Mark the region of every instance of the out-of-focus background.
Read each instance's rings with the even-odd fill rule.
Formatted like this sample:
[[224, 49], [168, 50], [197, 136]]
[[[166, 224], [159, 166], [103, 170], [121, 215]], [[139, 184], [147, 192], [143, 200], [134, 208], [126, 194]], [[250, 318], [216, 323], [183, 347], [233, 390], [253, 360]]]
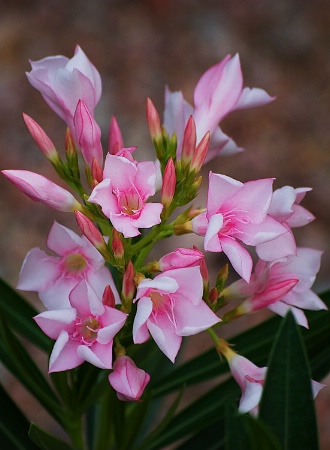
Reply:
[[[314, 187], [302, 203], [318, 218], [312, 224], [296, 231], [298, 244], [325, 250], [316, 288], [321, 289], [330, 286], [330, 2], [326, 0], [217, 0], [70, 0], [0, 0], [0, 168], [33, 170], [58, 182], [57, 177], [26, 131], [21, 115], [23, 111], [39, 122], [56, 144], [59, 150], [63, 149], [65, 126], [46, 105], [38, 92], [29, 85], [24, 72], [30, 70], [28, 59], [36, 60], [49, 55], [62, 54], [71, 57], [76, 44], [80, 45], [101, 73], [103, 84], [103, 97], [96, 111], [96, 117], [106, 137], [110, 116], [115, 114], [123, 131], [125, 146], [138, 145], [141, 160], [153, 157], [145, 119], [145, 100], [148, 95], [162, 112], [165, 83], [173, 90], [182, 89], [187, 100], [191, 101], [194, 87], [202, 73], [229, 53], [239, 52], [246, 86], [263, 88], [278, 98], [275, 102], [262, 108], [233, 113], [222, 122], [222, 129], [247, 151], [233, 157], [215, 159], [205, 167], [204, 174], [211, 170], [245, 181], [265, 177], [276, 177], [275, 188], [285, 185]], [[32, 202], [1, 176], [0, 275], [15, 286], [24, 256], [34, 246], [44, 247], [45, 238], [54, 219], [78, 231], [71, 216]], [[322, 390], [316, 402], [319, 419], [322, 450], [330, 448], [330, 387]]]

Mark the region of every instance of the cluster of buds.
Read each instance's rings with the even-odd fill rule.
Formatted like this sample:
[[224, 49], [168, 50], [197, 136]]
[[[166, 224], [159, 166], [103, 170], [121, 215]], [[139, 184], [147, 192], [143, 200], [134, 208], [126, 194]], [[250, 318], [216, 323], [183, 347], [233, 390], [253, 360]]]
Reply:
[[[196, 85], [193, 106], [186, 102], [181, 92], [165, 91], [165, 107], [163, 125], [152, 101], [147, 99], [147, 121], [157, 160], [138, 162], [133, 155], [137, 147], [126, 147], [116, 118], [111, 118], [108, 135], [108, 150], [104, 159], [100, 128], [94, 117], [94, 110], [101, 96], [100, 74], [78, 46], [72, 59], [56, 55], [32, 63], [32, 70], [27, 75], [30, 82], [41, 94], [50, 107], [67, 123], [65, 161], [44, 130], [30, 116], [24, 115], [26, 125], [35, 142], [54, 167], [58, 175], [80, 197], [80, 201], [69, 191], [39, 174], [22, 170], [4, 170], [2, 174], [32, 199], [64, 212], [74, 212], [82, 236], [55, 222], [47, 237], [47, 246], [56, 256], [50, 256], [39, 248], [32, 249], [25, 258], [18, 282], [18, 289], [37, 292], [45, 310], [35, 317], [37, 324], [55, 343], [50, 357], [49, 372], [73, 369], [86, 361], [102, 369], [111, 370], [109, 381], [121, 400], [138, 401], [151, 377], [131, 359], [134, 348], [152, 338], [161, 351], [174, 363], [183, 338], [207, 330], [214, 337], [213, 327], [262, 308], [268, 308], [283, 316], [290, 308], [301, 325], [308, 326], [303, 309], [323, 309], [326, 305], [310, 290], [320, 264], [321, 251], [297, 247], [291, 228], [308, 224], [315, 217], [299, 204], [309, 188], [293, 188], [289, 186], [273, 191], [273, 179], [261, 179], [244, 183], [222, 174], [210, 172], [206, 208], [194, 208], [191, 202], [196, 196], [202, 181], [200, 171], [203, 165], [217, 156], [243, 151], [221, 129], [219, 124], [226, 115], [236, 110], [265, 105], [275, 99], [259, 88], [243, 88], [243, 79], [238, 55], [228, 56], [204, 73]], [[244, 391], [240, 410], [253, 410], [258, 402], [265, 371], [245, 362], [222, 339], [215, 338], [217, 350], [227, 358], [234, 377]], [[204, 237], [204, 252], [224, 252], [229, 262], [218, 271], [215, 285], [211, 287], [204, 253], [195, 246], [189, 249], [180, 247], [154, 261], [147, 261], [148, 255], [157, 242], [168, 237], [190, 233]], [[221, 315], [221, 308], [233, 300], [242, 299], [241, 305]], [[241, 279], [226, 287], [230, 265]], [[254, 382], [253, 401], [247, 401], [246, 379]], [[177, 207], [186, 207], [185, 211], [170, 220]], [[255, 267], [250, 249], [260, 257]], [[84, 166], [85, 181], [80, 172], [79, 158]], [[160, 186], [160, 201], [152, 200]], [[249, 379], [243, 372], [247, 366]]]

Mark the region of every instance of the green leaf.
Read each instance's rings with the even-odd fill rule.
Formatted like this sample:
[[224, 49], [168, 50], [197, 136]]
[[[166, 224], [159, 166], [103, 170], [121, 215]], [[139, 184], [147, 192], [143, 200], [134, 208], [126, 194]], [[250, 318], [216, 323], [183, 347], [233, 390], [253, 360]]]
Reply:
[[32, 343], [42, 350], [47, 351], [49, 350], [51, 341], [42, 331], [37, 325], [33, 319], [38, 313], [30, 304], [11, 287], [2, 280], [0, 278], [0, 308], [9, 326], [30, 342]]
[[0, 436], [1, 448], [8, 450], [36, 450], [37, 448], [30, 440], [28, 437], [29, 423], [21, 411], [0, 384]]
[[30, 439], [37, 445], [39, 449], [44, 450], [75, 450], [70, 445], [59, 439], [47, 433], [35, 424], [31, 423], [30, 429], [28, 434]]
[[[249, 445], [249, 441], [248, 437], [247, 432], [243, 423], [240, 416], [237, 411], [237, 405], [231, 404], [233, 403], [228, 403], [226, 408], [225, 425], [225, 450], [251, 450], [251, 446]], [[268, 449], [268, 447], [263, 447], [266, 448]]]
[[302, 339], [292, 313], [289, 313], [282, 324], [272, 350], [262, 397], [260, 405], [260, 417], [270, 428], [281, 444], [284, 450], [318, 450], [318, 436], [311, 382], [311, 377], [307, 359]]
[[[251, 450], [282, 450], [281, 446], [275, 437], [265, 425], [259, 420], [255, 418], [248, 414], [244, 414], [239, 416], [238, 418], [245, 426], [249, 439], [250, 446]], [[229, 450], [236, 450], [234, 446]]]
[[171, 421], [177, 409], [182, 398], [183, 393], [184, 389], [182, 388], [170, 407], [161, 421], [153, 431], [149, 434], [147, 436], [143, 441], [138, 447], [138, 450], [144, 450], [157, 439], [166, 428]]
[[56, 420], [62, 423], [62, 408], [52, 389], [35, 363], [13, 332], [9, 328], [2, 314], [0, 314], [0, 359], [7, 368], [32, 394], [48, 411]]

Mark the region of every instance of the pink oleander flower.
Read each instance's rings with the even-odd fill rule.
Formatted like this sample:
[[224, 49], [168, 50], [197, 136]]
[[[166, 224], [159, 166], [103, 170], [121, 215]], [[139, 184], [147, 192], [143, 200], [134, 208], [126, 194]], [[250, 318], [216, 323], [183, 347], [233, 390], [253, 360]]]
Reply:
[[203, 289], [203, 283], [199, 267], [189, 267], [165, 271], [153, 279], [145, 279], [138, 285], [136, 297], [133, 302], [137, 302], [137, 311], [133, 326], [133, 337], [134, 343], [142, 343], [148, 340], [150, 333], [161, 351], [173, 362], [181, 345], [182, 337], [196, 334], [209, 328], [220, 321], [202, 299]]
[[307, 328], [308, 325], [306, 317], [302, 309], [314, 310], [327, 309], [326, 305], [322, 301], [311, 289], [316, 277], [317, 272], [319, 271], [322, 252], [311, 248], [297, 248], [297, 255], [291, 255], [281, 260], [272, 262], [258, 261], [249, 283], [242, 280], [237, 281], [223, 291], [226, 298], [243, 298], [245, 300], [239, 308], [243, 313], [254, 311], [266, 307], [272, 311], [283, 316], [291, 309], [297, 323]]
[[249, 281], [253, 265], [251, 256], [241, 243], [254, 246], [273, 239], [287, 231], [286, 227], [281, 224], [267, 214], [272, 195], [272, 179], [263, 179], [242, 183], [227, 176], [210, 172], [207, 206], [207, 211], [201, 214], [192, 220], [192, 230], [199, 235], [205, 236], [204, 243], [205, 250], [213, 252], [225, 252], [236, 272], [245, 280]]
[[75, 210], [81, 210], [82, 208], [81, 204], [74, 198], [72, 194], [65, 189], [54, 183], [45, 177], [36, 173], [24, 170], [3, 170], [2, 173], [19, 189], [34, 201], [43, 203], [57, 210], [65, 212], [72, 212]]
[[138, 162], [132, 161], [122, 156], [108, 154], [106, 158], [103, 177], [103, 181], [95, 187], [88, 201], [100, 205], [105, 216], [109, 218], [115, 229], [123, 234], [125, 238], [136, 236], [140, 234], [139, 228], [149, 228], [161, 222], [160, 215], [164, 205], [157, 203], [146, 203], [146, 200], [155, 193], [156, 171], [155, 164], [149, 161], [143, 162]]
[[95, 158], [98, 164], [101, 166], [103, 165], [103, 152], [101, 142], [101, 130], [87, 107], [82, 100], [79, 100], [75, 111], [73, 119], [75, 135], [81, 151], [84, 160], [88, 167], [92, 167], [93, 158]]
[[55, 222], [50, 231], [47, 238], [47, 245], [50, 250], [54, 252], [57, 256], [49, 256], [39, 248], [33, 248], [27, 255], [23, 263], [18, 282], [17, 288], [26, 291], [36, 291], [44, 305], [48, 309], [61, 309], [70, 307], [69, 296], [72, 289], [83, 280], [89, 283], [96, 292], [99, 297], [101, 297], [106, 286], [110, 285], [112, 289], [117, 303], [121, 302], [110, 272], [105, 265], [105, 261], [95, 247], [84, 236], [80, 237], [72, 231], [65, 227]]
[[268, 214], [287, 228], [287, 232], [268, 242], [262, 243], [256, 246], [256, 251], [259, 257], [266, 261], [274, 261], [295, 253], [294, 248], [296, 246], [294, 237], [291, 228], [304, 226], [314, 220], [315, 218], [309, 211], [300, 205], [306, 193], [312, 189], [310, 188], [299, 188], [295, 189], [290, 186], [285, 186], [274, 191], [269, 209]]
[[227, 55], [223, 60], [206, 71], [199, 80], [194, 91], [194, 107], [185, 101], [181, 91], [171, 92], [166, 88], [165, 97], [164, 126], [170, 134], [175, 132], [178, 140], [177, 158], [180, 159], [181, 155], [183, 136], [186, 124], [190, 115], [194, 117], [197, 130], [197, 144], [209, 130], [211, 136], [211, 141], [209, 151], [205, 161], [207, 162], [220, 154], [232, 154], [243, 150], [238, 148], [233, 140], [223, 133], [218, 125], [223, 118], [232, 111], [265, 105], [275, 99], [271, 97], [263, 90], [258, 88], [243, 88], [243, 79], [238, 54], [233, 57]]
[[93, 116], [95, 107], [100, 99], [102, 90], [100, 74], [87, 57], [80, 47], [76, 45], [74, 56], [70, 59], [60, 55], [47, 57], [37, 61], [30, 61], [32, 70], [26, 74], [31, 85], [39, 91], [48, 105], [66, 122], [69, 128], [73, 131], [73, 117], [79, 100], [82, 100]]
[[[264, 382], [266, 377], [267, 367], [260, 368], [244, 357], [233, 352], [228, 359], [228, 363], [233, 377], [239, 385], [242, 391], [242, 395], [239, 404], [239, 413], [245, 413], [249, 412], [254, 415], [258, 415], [259, 405], [261, 399]], [[325, 386], [315, 380], [311, 380], [311, 384], [313, 396], [315, 398], [320, 390]]]
[[126, 322], [127, 314], [104, 304], [93, 288], [83, 280], [73, 288], [70, 294], [70, 301], [71, 307], [43, 312], [34, 317], [35, 320], [44, 333], [52, 339], [56, 339], [54, 347], [50, 356], [49, 367], [49, 372], [57, 372], [71, 369], [78, 366], [86, 361], [102, 369], [112, 369], [112, 353], [113, 339]]
[[111, 385], [117, 392], [118, 399], [124, 401], [138, 401], [142, 395], [146, 386], [150, 379], [149, 374], [137, 367], [132, 359], [125, 355], [123, 356], [119, 356], [115, 361], [113, 367], [113, 371], [108, 377]]
[[204, 254], [196, 248], [189, 249], [185, 248], [177, 248], [176, 250], [165, 255], [158, 261], [159, 268], [162, 272], [173, 269], [186, 267], [199, 266], [201, 262], [204, 258]]

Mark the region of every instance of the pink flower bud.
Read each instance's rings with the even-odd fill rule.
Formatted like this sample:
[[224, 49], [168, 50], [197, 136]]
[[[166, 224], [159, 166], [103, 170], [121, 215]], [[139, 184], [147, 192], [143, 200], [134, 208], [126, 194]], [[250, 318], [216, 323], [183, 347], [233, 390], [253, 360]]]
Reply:
[[174, 163], [172, 158], [170, 158], [167, 163], [164, 172], [161, 193], [161, 200], [163, 205], [169, 206], [171, 203], [173, 199], [175, 191], [176, 183], [176, 179], [175, 168]]
[[101, 142], [101, 130], [83, 101], [79, 100], [75, 112], [73, 119], [76, 138], [81, 150], [82, 155], [87, 165], [91, 168], [93, 157], [102, 165], [103, 159], [103, 152]]
[[55, 163], [59, 158], [58, 154], [53, 143], [44, 131], [31, 117], [24, 113], [23, 114], [23, 118], [26, 126], [33, 139], [37, 145], [47, 158], [51, 161]]
[[210, 141], [210, 134], [211, 133], [207, 132], [202, 139], [197, 147], [195, 151], [192, 159], [191, 168], [197, 172], [199, 172], [201, 168], [204, 163], [206, 156], [207, 155]]
[[132, 359], [125, 355], [117, 358], [113, 366], [113, 372], [109, 376], [109, 381], [111, 385], [117, 392], [118, 399], [124, 401], [138, 401], [142, 395], [145, 388], [150, 379], [149, 374], [136, 366]]
[[111, 289], [110, 285], [107, 285], [105, 288], [102, 298], [102, 301], [103, 305], [113, 308], [115, 308], [115, 297], [112, 289]]
[[111, 154], [116, 155], [120, 149], [122, 149], [124, 146], [122, 135], [117, 121], [115, 117], [113, 116], [110, 123], [108, 135], [108, 152]]
[[135, 285], [134, 278], [135, 274], [134, 267], [131, 261], [129, 261], [127, 265], [126, 269], [124, 273], [122, 288], [122, 292], [123, 298], [127, 301], [128, 301], [132, 300], [134, 295], [135, 289]]
[[91, 243], [94, 246], [99, 250], [104, 252], [108, 251], [103, 237], [99, 230], [92, 221], [79, 211], [75, 211], [75, 215], [77, 223], [83, 234]]
[[158, 263], [159, 265], [159, 269], [163, 272], [167, 270], [171, 270], [177, 268], [190, 267], [197, 266], [204, 260], [204, 256], [202, 252], [201, 252], [196, 248], [191, 249], [183, 248], [177, 248], [176, 250], [165, 255], [161, 258]]
[[41, 202], [55, 209], [66, 212], [71, 212], [75, 210], [81, 210], [82, 206], [73, 196], [71, 193], [43, 176], [30, 171], [20, 170], [4, 170], [2, 172], [12, 183], [33, 200]]
[[153, 103], [150, 98], [147, 98], [146, 111], [147, 121], [151, 138], [154, 140], [158, 140], [162, 138], [162, 134], [159, 115]]
[[93, 156], [91, 168], [91, 173], [94, 184], [96, 181], [96, 184], [100, 183], [103, 179], [103, 171], [101, 166], [97, 160]]
[[116, 260], [120, 260], [124, 258], [124, 247], [122, 241], [120, 237], [120, 233], [117, 230], [113, 229], [113, 233], [112, 248], [114, 255], [114, 256]]
[[196, 147], [196, 128], [194, 119], [192, 115], [189, 118], [184, 131], [184, 134], [182, 146], [181, 160], [185, 163], [189, 164], [192, 160]]

